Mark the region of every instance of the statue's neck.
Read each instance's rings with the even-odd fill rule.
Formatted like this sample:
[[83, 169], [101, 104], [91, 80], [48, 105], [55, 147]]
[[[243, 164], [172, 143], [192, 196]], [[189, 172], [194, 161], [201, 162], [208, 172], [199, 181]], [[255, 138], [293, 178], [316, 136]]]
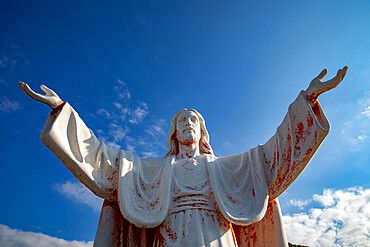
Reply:
[[200, 155], [199, 144], [199, 142], [195, 142], [197, 143], [193, 143], [184, 145], [183, 144], [179, 144], [179, 153], [178, 157], [182, 159], [194, 158]]

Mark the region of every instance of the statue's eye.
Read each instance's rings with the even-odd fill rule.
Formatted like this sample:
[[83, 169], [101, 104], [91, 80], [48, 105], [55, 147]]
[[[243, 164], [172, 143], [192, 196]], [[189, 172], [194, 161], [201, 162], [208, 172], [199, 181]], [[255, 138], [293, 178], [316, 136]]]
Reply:
[[199, 120], [194, 116], [192, 116], [191, 119], [192, 122], [197, 122]]

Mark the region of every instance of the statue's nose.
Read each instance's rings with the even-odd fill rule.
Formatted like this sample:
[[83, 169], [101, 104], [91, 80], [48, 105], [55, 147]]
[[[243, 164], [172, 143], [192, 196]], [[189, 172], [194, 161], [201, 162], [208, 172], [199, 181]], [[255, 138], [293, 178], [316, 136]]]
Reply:
[[194, 128], [194, 124], [189, 118], [186, 122], [185, 126], [188, 127]]

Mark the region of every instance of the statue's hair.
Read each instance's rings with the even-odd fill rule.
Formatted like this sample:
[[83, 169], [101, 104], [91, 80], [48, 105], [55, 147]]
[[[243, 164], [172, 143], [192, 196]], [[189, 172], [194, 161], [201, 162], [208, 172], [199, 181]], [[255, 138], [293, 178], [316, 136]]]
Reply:
[[185, 108], [176, 113], [172, 119], [169, 133], [167, 139], [168, 146], [169, 146], [165, 156], [176, 155], [180, 154], [179, 153], [179, 143], [177, 137], [177, 131], [176, 127], [177, 123], [177, 120], [180, 114], [185, 111], [191, 111], [195, 113], [198, 117], [200, 122], [201, 134], [201, 138], [199, 142], [199, 145], [200, 153], [205, 154], [212, 154], [213, 156], [213, 151], [209, 143], [209, 135], [205, 125], [205, 121], [201, 114], [194, 109], [189, 109], [189, 110]]

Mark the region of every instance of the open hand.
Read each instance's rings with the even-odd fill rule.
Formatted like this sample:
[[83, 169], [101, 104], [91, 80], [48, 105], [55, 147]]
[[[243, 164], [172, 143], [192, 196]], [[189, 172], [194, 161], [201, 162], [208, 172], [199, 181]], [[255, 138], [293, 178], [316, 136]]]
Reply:
[[39, 86], [45, 93], [45, 95], [42, 95], [35, 92], [25, 83], [20, 81], [19, 83], [18, 83], [23, 92], [29, 96], [33, 99], [41, 102], [47, 104], [50, 108], [54, 109], [63, 103], [63, 102], [55, 92], [44, 85]]
[[325, 69], [315, 78], [310, 82], [309, 86], [306, 91], [306, 96], [309, 101], [313, 102], [317, 99], [319, 95], [334, 88], [342, 81], [345, 76], [349, 67], [346, 66], [339, 70], [338, 69], [337, 75], [333, 78], [331, 80], [325, 81], [323, 82], [322, 80], [325, 76], [327, 73], [327, 69]]

